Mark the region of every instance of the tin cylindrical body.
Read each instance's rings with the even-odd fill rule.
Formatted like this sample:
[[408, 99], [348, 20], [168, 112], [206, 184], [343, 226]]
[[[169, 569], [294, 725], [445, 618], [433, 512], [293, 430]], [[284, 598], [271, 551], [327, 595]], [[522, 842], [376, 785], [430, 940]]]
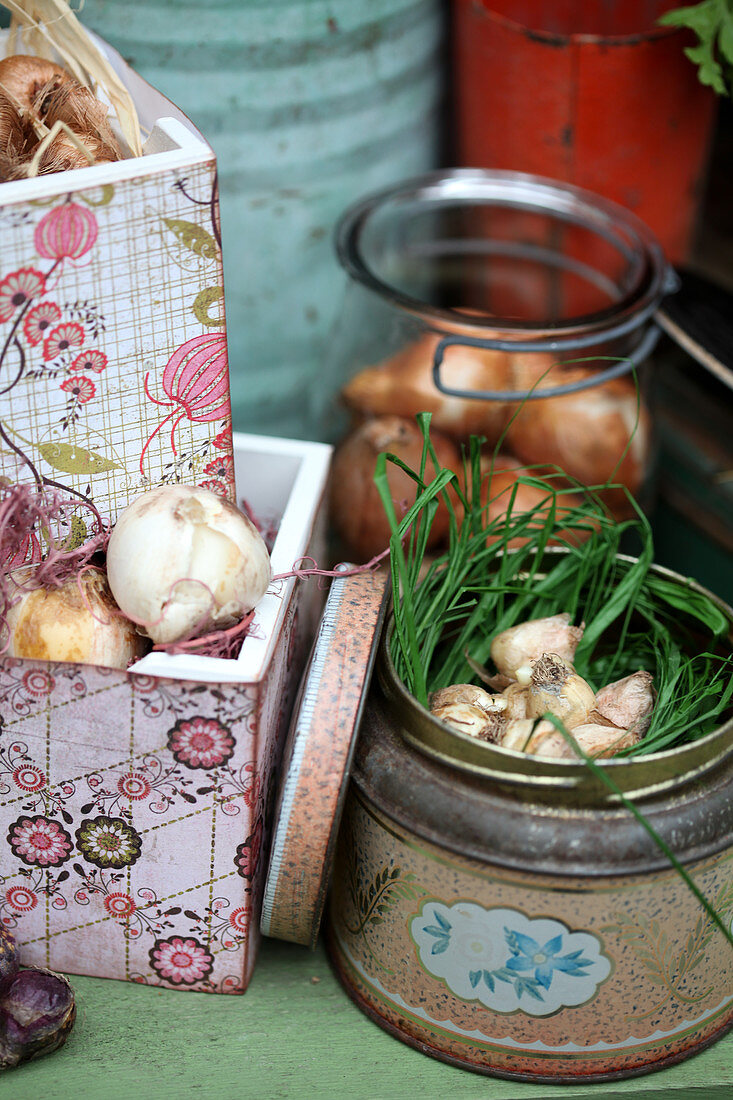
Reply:
[[[635, 816], [584, 765], [522, 756], [480, 742], [455, 750], [455, 737], [408, 694], [396, 678], [383, 638], [378, 670], [362, 725], [336, 859], [330, 907], [330, 947], [343, 983], [360, 1006], [387, 1030], [429, 1054], [481, 1072], [551, 1082], [607, 1079], [642, 1073], [682, 1059], [721, 1036], [733, 1023], [733, 949], [679, 872]], [[604, 762], [609, 773], [730, 929], [733, 908], [733, 721], [695, 743], [648, 757]]]
[[695, 36], [677, 28], [660, 26], [656, 20], [664, 11], [681, 6], [673, 0], [618, 0], [596, 5], [566, 0], [453, 0], [455, 117], [458, 164], [521, 170], [555, 177], [590, 189], [629, 207], [655, 231], [672, 262], [681, 263], [688, 257], [703, 189], [715, 107], [715, 94], [699, 82], [695, 66], [685, 55], [685, 48], [695, 44]]
[[444, 25], [440, 0], [356, 0], [206, 0], [128, 0], [123, 20], [117, 0], [86, 0], [82, 17], [85, 24], [105, 37], [195, 122], [216, 150], [219, 172], [232, 406], [235, 426], [263, 433], [316, 439], [321, 403], [327, 397], [320, 378], [324, 351], [344, 281], [331, 247], [332, 228], [343, 209], [366, 190], [433, 167], [437, 164]]

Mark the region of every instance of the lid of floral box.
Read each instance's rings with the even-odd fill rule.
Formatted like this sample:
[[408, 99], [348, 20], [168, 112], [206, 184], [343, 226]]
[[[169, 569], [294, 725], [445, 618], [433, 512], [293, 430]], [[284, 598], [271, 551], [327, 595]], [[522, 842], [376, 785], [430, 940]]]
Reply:
[[284, 754], [282, 783], [275, 815], [272, 846], [262, 908], [261, 929], [265, 935], [313, 946], [318, 934], [358, 728], [371, 675], [386, 604], [387, 580], [386, 572], [349, 572], [345, 565], [344, 575], [333, 580], [294, 711]]

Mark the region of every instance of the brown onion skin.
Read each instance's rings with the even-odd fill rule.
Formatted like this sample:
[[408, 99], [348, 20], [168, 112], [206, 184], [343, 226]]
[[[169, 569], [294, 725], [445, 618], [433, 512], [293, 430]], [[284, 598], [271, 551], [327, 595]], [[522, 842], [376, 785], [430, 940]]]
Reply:
[[0, 85], [25, 109], [31, 109], [38, 94], [47, 83], [55, 78], [61, 82], [70, 82], [73, 78], [63, 68], [50, 61], [27, 55], [14, 55], [0, 60]]
[[[491, 444], [498, 439], [508, 419], [508, 404], [447, 396], [437, 389], [433, 380], [433, 356], [441, 335], [428, 332], [379, 364], [367, 367], [354, 377], [341, 391], [346, 405], [359, 414], [369, 416], [393, 414], [410, 419], [423, 410], [432, 414], [431, 427], [457, 440], [467, 440], [470, 434], [483, 435]], [[503, 352], [462, 345], [450, 345], [445, 349], [441, 377], [442, 384], [465, 390], [503, 390], [511, 387], [510, 358]]]
[[[373, 479], [378, 455], [383, 452], [393, 452], [413, 470], [419, 470], [423, 446], [422, 433], [415, 422], [395, 416], [386, 416], [368, 420], [357, 426], [342, 440], [335, 452], [332, 464], [329, 497], [331, 522], [350, 555], [358, 562], [364, 562], [387, 549], [391, 532], [382, 501]], [[387, 462], [387, 477], [398, 518], [403, 512], [403, 503], [414, 501], [417, 486], [410, 477], [392, 463]], [[451, 440], [431, 429], [430, 438], [441, 465], [457, 471], [461, 468], [458, 448]], [[437, 546], [447, 534], [449, 526], [448, 507], [441, 501], [430, 531], [428, 549]]]
[[[482, 458], [482, 470], [486, 472], [482, 485], [482, 503], [487, 506], [486, 523], [493, 523], [505, 517], [510, 506], [514, 518], [520, 513], [542, 508], [536, 512], [536, 522], [538, 527], [546, 518], [551, 503], [546, 490], [523, 484], [518, 485], [516, 495], [512, 503], [512, 490], [521, 476], [543, 478], [542, 469], [527, 469], [525, 465], [511, 455], [501, 453], [496, 456], [490, 479], [491, 459]], [[587, 540], [591, 533], [590, 527], [587, 532], [570, 529], [560, 529], [556, 535], [548, 541], [548, 545], [578, 545]], [[563, 491], [556, 509], [556, 516], [559, 520], [582, 501], [578, 495]], [[530, 537], [519, 536], [508, 540], [507, 548], [516, 548], [526, 544]], [[500, 531], [487, 537], [487, 545], [503, 540]], [[559, 488], [557, 480], [553, 478], [552, 485]], [[548, 469], [544, 476], [550, 474]]]
[[35, 152], [45, 132], [49, 132], [57, 122], [64, 123], [83, 146], [83, 150], [64, 130], [57, 134], [43, 150], [33, 170], [38, 174], [66, 171], [98, 163], [120, 160], [122, 153], [107, 118], [107, 107], [97, 99], [92, 91], [79, 82], [60, 66], [44, 59], [25, 55], [14, 55], [0, 61], [0, 180], [23, 179], [30, 174]]
[[[645, 403], [638, 398], [636, 386], [630, 378], [618, 378], [599, 386], [558, 397], [526, 401], [507, 430], [507, 445], [514, 454], [528, 464], [545, 463], [559, 466], [571, 477], [588, 486], [601, 485], [610, 478], [637, 494], [643, 482], [649, 459], [650, 418]], [[555, 366], [539, 385], [540, 389], [590, 377], [595, 372], [577, 367], [560, 368]], [[532, 364], [516, 356], [514, 380], [517, 389], [529, 387], [546, 364]], [[608, 503], [616, 510], [623, 511], [626, 501], [622, 490], [607, 494]], [[634, 430], [639, 400], [639, 422]]]

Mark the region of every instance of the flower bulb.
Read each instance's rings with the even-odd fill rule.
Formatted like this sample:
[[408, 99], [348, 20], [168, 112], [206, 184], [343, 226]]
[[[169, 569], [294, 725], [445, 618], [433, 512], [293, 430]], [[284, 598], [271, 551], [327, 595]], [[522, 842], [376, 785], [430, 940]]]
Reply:
[[596, 709], [600, 715], [622, 729], [632, 729], [641, 735], [648, 729], [654, 704], [653, 678], [649, 672], [640, 670], [631, 675], [607, 685], [598, 692], [596, 698]]
[[501, 695], [492, 695], [477, 685], [460, 683], [462, 684], [453, 684], [434, 693], [430, 700], [430, 709], [434, 710], [447, 704], [458, 703], [469, 703], [478, 707], [487, 713], [504, 712], [507, 707], [507, 700]]
[[563, 613], [554, 616], [522, 622], [496, 635], [491, 643], [490, 654], [499, 673], [511, 680], [518, 679], [516, 671], [547, 652], [555, 653], [564, 660], [572, 662], [584, 628], [570, 625], [570, 614]]
[[589, 684], [575, 672], [573, 668], [556, 653], [546, 653], [533, 662], [530, 682], [528, 687], [527, 716], [531, 718], [539, 718], [548, 711], [562, 720], [567, 729], [585, 722], [589, 714], [595, 708], [595, 695]]
[[9, 638], [8, 655], [22, 658], [84, 663], [113, 668], [125, 668], [142, 654], [146, 644], [132, 623], [122, 615], [111, 594], [104, 576], [97, 571], [88, 571], [58, 587], [46, 587], [29, 590], [16, 589], [17, 599], [8, 612], [7, 619]]
[[433, 716], [459, 732], [483, 741], [496, 742], [502, 731], [505, 721], [500, 711], [488, 713], [478, 705], [466, 702], [448, 702], [431, 710]]
[[205, 488], [180, 485], [155, 487], [134, 500], [121, 514], [110, 537], [107, 554], [107, 570], [110, 586], [122, 611], [142, 627], [154, 642], [165, 644], [235, 624], [258, 603], [267, 589], [272, 574], [266, 544], [252, 522], [230, 502]]

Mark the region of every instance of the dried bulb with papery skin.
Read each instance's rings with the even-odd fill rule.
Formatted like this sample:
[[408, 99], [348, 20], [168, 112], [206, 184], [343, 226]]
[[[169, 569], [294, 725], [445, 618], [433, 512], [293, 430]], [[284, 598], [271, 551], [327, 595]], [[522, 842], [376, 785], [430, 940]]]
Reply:
[[528, 717], [539, 718], [548, 711], [561, 720], [568, 730], [585, 722], [595, 706], [595, 694], [589, 684], [575, 672], [571, 665], [555, 653], [546, 653], [533, 662], [528, 692], [527, 711]]
[[[618, 378], [604, 384], [561, 396], [526, 401], [507, 430], [507, 445], [524, 463], [556, 465], [584, 485], [601, 485], [611, 478], [636, 493], [641, 486], [650, 458], [650, 417], [643, 399], [639, 399], [635, 384], [627, 378]], [[553, 367], [537, 388], [542, 389], [591, 377], [593, 372], [583, 368], [558, 366]], [[514, 386], [518, 389], [526, 388], [534, 373], [533, 367], [514, 361]], [[611, 507], [623, 509], [625, 500], [617, 492], [608, 500]]]
[[46, 59], [24, 54], [15, 54], [0, 60], [0, 87], [22, 108], [28, 110], [32, 108], [39, 93], [50, 81], [55, 80], [61, 83], [69, 82], [76, 83], [67, 71], [60, 66]]
[[111, 589], [122, 611], [140, 625], [156, 643], [164, 644], [232, 626], [257, 605], [269, 586], [271, 575], [270, 559], [264, 540], [248, 517], [227, 500], [206, 489], [194, 486], [167, 485], [154, 488], [136, 498], [120, 515], [110, 537], [107, 552], [107, 571]]
[[431, 708], [431, 715], [458, 731], [482, 741], [493, 742], [497, 741], [503, 730], [505, 722], [500, 712], [488, 713], [479, 706], [466, 702], [449, 702], [435, 708]]
[[543, 745], [549, 746], [551, 756], [555, 747], [554, 734], [563, 739], [550, 721], [544, 720], [537, 722], [533, 719], [523, 718], [512, 720], [508, 722], [498, 743], [501, 747], [532, 755], [542, 755], [541, 750]]
[[640, 670], [628, 676], [605, 686], [597, 692], [595, 708], [598, 713], [618, 727], [628, 730], [632, 729], [640, 735], [644, 734], [649, 727], [655, 699], [652, 676], [648, 671]]
[[[589, 722], [578, 725], [570, 732], [580, 748], [588, 755], [594, 758], [607, 758], [611, 757], [621, 750], [638, 744], [641, 739], [641, 734], [634, 730], [623, 729], [613, 726]], [[569, 744], [568, 746], [573, 757], [577, 755]]]
[[[535, 723], [530, 719], [521, 719], [509, 722], [500, 743], [501, 747], [548, 759], [579, 760], [583, 758], [561, 732], [548, 719]], [[637, 744], [641, 738], [638, 734], [609, 725], [601, 725], [594, 723], [582, 723], [569, 731], [581, 750], [594, 759], [611, 757], [621, 750]]]
[[505, 711], [507, 718], [511, 721], [518, 719], [523, 719], [527, 717], [528, 694], [528, 690], [527, 686], [514, 681], [507, 686], [501, 694], [505, 701], [506, 710]]
[[76, 1009], [73, 988], [64, 976], [44, 968], [29, 967], [18, 971], [11, 983], [0, 994], [0, 1069], [12, 1068], [21, 1063], [56, 1050], [66, 1041], [75, 1021]]
[[143, 654], [147, 645], [132, 623], [123, 616], [113, 598], [104, 575], [97, 571], [89, 570], [59, 586], [15, 591], [16, 602], [8, 609], [7, 622], [10, 637], [7, 655], [29, 659], [71, 662], [123, 669]]
[[490, 655], [499, 673], [513, 680], [517, 680], [517, 670], [530, 664], [544, 654], [552, 652], [571, 664], [584, 629], [570, 625], [570, 614], [561, 614], [522, 622], [496, 635], [491, 642]]
[[[65, 79], [56, 75], [39, 89], [33, 103], [33, 108], [50, 129], [58, 122], [64, 123], [80, 139], [95, 163], [118, 161], [122, 155], [119, 145], [108, 121], [107, 109], [88, 88], [66, 75]], [[68, 148], [69, 168], [86, 166], [88, 159], [63, 132], [50, 145], [45, 155], [53, 158], [54, 147], [65, 141]], [[59, 160], [58, 149], [54, 159]]]
[[431, 711], [447, 704], [458, 703], [470, 703], [482, 709], [487, 713], [503, 713], [508, 705], [502, 695], [490, 694], [478, 685], [461, 683], [450, 685], [433, 693], [430, 699], [430, 707]]

